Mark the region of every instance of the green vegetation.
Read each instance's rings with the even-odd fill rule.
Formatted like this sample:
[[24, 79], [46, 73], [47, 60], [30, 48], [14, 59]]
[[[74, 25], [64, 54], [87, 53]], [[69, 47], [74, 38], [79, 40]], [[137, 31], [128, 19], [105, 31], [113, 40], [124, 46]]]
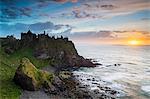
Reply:
[[[21, 74], [23, 78], [25, 74], [26, 76], [24, 77], [28, 77], [33, 79], [32, 80], [28, 80], [20, 83], [27, 83], [27, 82], [31, 84], [31, 85], [28, 86], [32, 86], [36, 89], [38, 89], [42, 86], [48, 85], [47, 86], [47, 87], [50, 86], [53, 79], [54, 75], [48, 72], [38, 69], [32, 64], [28, 58], [23, 58], [22, 57], [21, 62], [17, 70], [17, 72], [21, 77]], [[17, 77], [16, 80], [18, 81]]]
[[49, 62], [48, 60], [38, 60], [34, 57], [33, 56], [32, 54], [33, 50], [31, 49], [27, 49], [29, 48], [19, 50], [14, 53], [9, 55], [3, 52], [5, 51], [1, 48], [0, 49], [0, 99], [18, 99], [21, 93], [21, 88], [19, 86], [15, 85], [15, 84], [12, 80], [15, 74], [16, 69], [19, 65], [20, 61], [21, 58], [26, 57], [38, 68], [41, 68], [45, 66], [48, 66]]

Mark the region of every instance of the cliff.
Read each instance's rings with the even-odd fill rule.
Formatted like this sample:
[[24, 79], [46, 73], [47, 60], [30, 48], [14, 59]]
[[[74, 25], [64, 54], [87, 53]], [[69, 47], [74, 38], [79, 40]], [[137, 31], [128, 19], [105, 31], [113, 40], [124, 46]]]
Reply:
[[48, 36], [48, 34], [45, 34], [45, 31], [43, 34], [39, 34], [37, 35], [33, 33], [30, 30], [26, 33], [21, 33], [21, 39], [16, 39], [16, 38], [12, 36], [8, 36], [5, 38], [1, 38], [1, 47], [4, 48], [4, 51], [9, 54], [11, 54], [19, 50], [24, 49], [33, 49], [32, 54], [36, 59], [41, 60], [48, 60], [50, 65], [61, 68], [67, 67], [71, 67], [73, 66], [78, 67], [85, 66], [90, 67], [94, 67], [95, 65], [90, 60], [86, 59], [79, 55], [78, 54], [72, 41], [68, 40], [68, 38], [63, 38], [62, 36], [57, 38], [56, 39], [53, 35], [52, 37]]

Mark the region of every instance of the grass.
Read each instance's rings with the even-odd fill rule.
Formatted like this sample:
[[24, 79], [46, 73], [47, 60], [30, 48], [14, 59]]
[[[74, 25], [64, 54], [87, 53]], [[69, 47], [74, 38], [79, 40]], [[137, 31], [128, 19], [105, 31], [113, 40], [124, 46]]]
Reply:
[[41, 68], [45, 66], [48, 66], [49, 62], [48, 60], [38, 60], [34, 57], [33, 56], [33, 50], [31, 49], [27, 49], [29, 48], [19, 50], [14, 53], [10, 55], [7, 55], [1, 47], [0, 50], [0, 99], [19, 99], [20, 94], [21, 96], [21, 91], [22, 91], [20, 87], [16, 85], [15, 84], [12, 80], [14, 76], [16, 69], [19, 65], [20, 61], [21, 58], [26, 57], [38, 68]]
[[19, 72], [20, 71], [27, 75], [28, 77], [32, 78], [32, 80], [34, 83], [36, 87], [36, 88], [40, 88], [41, 86], [45, 85], [46, 82], [46, 85], [50, 85], [53, 78], [53, 74], [42, 70], [38, 69], [31, 63], [29, 59], [25, 58], [22, 58], [21, 63], [19, 66], [18, 70], [19, 68]]

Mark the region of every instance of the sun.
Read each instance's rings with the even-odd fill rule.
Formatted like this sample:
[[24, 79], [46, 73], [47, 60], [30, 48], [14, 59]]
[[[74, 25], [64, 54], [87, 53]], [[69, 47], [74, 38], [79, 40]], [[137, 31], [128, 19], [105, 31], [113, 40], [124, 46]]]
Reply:
[[131, 40], [127, 42], [129, 43], [127, 44], [132, 45], [140, 45], [140, 41], [138, 40]]

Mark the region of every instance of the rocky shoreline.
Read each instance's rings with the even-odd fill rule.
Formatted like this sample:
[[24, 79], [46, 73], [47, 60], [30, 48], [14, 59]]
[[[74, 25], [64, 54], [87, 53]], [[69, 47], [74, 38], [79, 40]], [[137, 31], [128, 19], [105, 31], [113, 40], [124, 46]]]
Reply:
[[[91, 76], [87, 77], [86, 76], [75, 73], [73, 72], [78, 70], [76, 69], [78, 68], [74, 69], [74, 67], [71, 71], [71, 68], [65, 69], [66, 70], [59, 69], [59, 70], [53, 67], [49, 66], [45, 67], [42, 70], [55, 74], [54, 82], [52, 82], [52, 86], [53, 84], [54, 88], [47, 88], [43, 87], [41, 88], [37, 91], [30, 91], [24, 90], [21, 96], [20, 95], [20, 99], [42, 99], [40, 98], [47, 99], [115, 99], [117, 95], [120, 92], [118, 92], [114, 90], [109, 87], [105, 86], [99, 84], [99, 82], [106, 82], [104, 81], [100, 81]], [[99, 88], [100, 89], [91, 89], [88, 84], [88, 81], [91, 82]], [[86, 84], [82, 82], [86, 80], [87, 84]]]
[[[54, 94], [47, 92], [49, 91], [44, 90], [34, 91], [30, 91], [24, 90], [21, 96], [20, 95], [20, 99], [42, 99], [40, 98], [47, 99], [116, 99], [115, 95], [118, 93], [118, 92], [108, 87], [101, 86], [99, 85], [100, 90], [97, 89], [93, 90], [89, 89], [88, 86], [89, 85], [86, 85], [82, 84], [79, 80], [75, 79], [73, 80], [69, 80], [72, 82], [77, 81], [75, 82], [79, 82], [75, 85], [74, 84], [75, 88], [71, 90], [70, 89], [66, 89], [66, 91], [58, 92]], [[69, 84], [68, 82], [68, 86], [72, 86]], [[69, 91], [71, 92], [68, 92]]]
[[[109, 87], [103, 86], [101, 86], [96, 83], [94, 84], [97, 84], [99, 88], [99, 91], [98, 89], [92, 90], [89, 88], [88, 88], [89, 86], [85, 84], [82, 84], [76, 77], [80, 76], [78, 75], [73, 76], [77, 79], [73, 79], [77, 82], [75, 91], [73, 91], [72, 95], [71, 93], [69, 94], [65, 94], [67, 93], [62, 91], [60, 94], [60, 92], [56, 94], [45, 93], [47, 92], [45, 90], [33, 91], [29, 91], [25, 90], [23, 91], [21, 97], [20, 95], [20, 99], [42, 99], [40, 98], [47, 99], [116, 99], [116, 94], [120, 93], [114, 90]], [[77, 92], [79, 93], [74, 93]], [[69, 90], [68, 88], [67, 90]]]
[[104, 81], [100, 79], [97, 79], [96, 77], [89, 75], [85, 74], [87, 75], [84, 74], [74, 73], [74, 75], [76, 78], [76, 79], [80, 80], [78, 81], [82, 83], [80, 84], [79, 88], [86, 90], [88, 90], [88, 92], [92, 98], [93, 99], [116, 99], [120, 94], [119, 92], [112, 88], [106, 85], [107, 82]]

